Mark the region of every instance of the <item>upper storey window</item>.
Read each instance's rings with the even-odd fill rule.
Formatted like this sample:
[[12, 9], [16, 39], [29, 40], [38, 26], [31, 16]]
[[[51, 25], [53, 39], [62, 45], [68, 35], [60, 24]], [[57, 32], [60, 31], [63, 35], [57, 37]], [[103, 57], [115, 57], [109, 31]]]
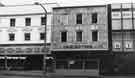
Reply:
[[41, 17], [41, 25], [46, 25], [46, 17]]
[[67, 31], [63, 31], [62, 33], [61, 31], [61, 42], [67, 42]]
[[26, 33], [24, 34], [25, 36], [25, 40], [28, 41], [30, 40], [30, 33]]
[[9, 39], [10, 41], [14, 41], [15, 39], [15, 34], [11, 33], [9, 35]]
[[76, 40], [79, 42], [83, 41], [82, 40], [82, 31], [77, 31], [76, 34]]
[[92, 13], [92, 23], [97, 23], [97, 13]]
[[40, 33], [40, 40], [44, 40], [46, 36], [46, 34], [44, 33]]
[[25, 18], [25, 26], [31, 26], [31, 18]]
[[92, 31], [92, 41], [98, 41], [98, 31]]
[[77, 14], [76, 17], [76, 24], [82, 24], [82, 14]]
[[15, 22], [16, 22], [15, 18], [11, 18], [10, 21], [10, 25], [11, 27], [15, 27]]

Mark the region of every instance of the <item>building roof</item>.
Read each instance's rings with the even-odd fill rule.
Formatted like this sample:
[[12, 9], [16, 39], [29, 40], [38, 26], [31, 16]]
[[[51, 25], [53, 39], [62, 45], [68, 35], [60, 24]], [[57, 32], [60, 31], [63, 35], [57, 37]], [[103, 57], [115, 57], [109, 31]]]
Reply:
[[64, 6], [60, 7], [62, 6], [58, 7], [53, 7], [53, 9], [57, 9], [70, 8], [77, 8], [90, 7], [105, 7], [107, 5], [104, 4], [102, 5], [91, 5], [79, 6]]
[[[41, 6], [39, 5], [32, 4], [28, 4], [26, 5], [12, 5], [1, 7], [0, 8], [0, 15], [16, 15], [21, 14], [19, 15], [24, 14], [30, 14], [43, 13], [45, 12]], [[56, 7], [59, 5], [56, 3], [45, 3], [47, 4], [42, 4], [46, 9], [48, 13], [52, 12], [52, 7]]]

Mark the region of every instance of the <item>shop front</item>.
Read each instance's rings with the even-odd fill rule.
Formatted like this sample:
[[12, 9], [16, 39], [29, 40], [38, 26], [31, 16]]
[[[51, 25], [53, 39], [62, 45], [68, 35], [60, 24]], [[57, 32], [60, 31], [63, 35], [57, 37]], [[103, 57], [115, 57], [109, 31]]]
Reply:
[[0, 69], [3, 70], [42, 70], [43, 66], [43, 63], [45, 51], [49, 51], [50, 50], [45, 50], [43, 46], [44, 45], [19, 45], [15, 46], [1, 46], [0, 49]]
[[42, 62], [43, 58], [43, 55], [9, 55], [5, 56], [0, 56], [0, 69], [3, 70], [41, 70], [42, 69], [43, 61]]
[[116, 74], [122, 74], [126, 75], [129, 74], [127, 75], [134, 74], [135, 74], [135, 60], [134, 62], [135, 57], [135, 53], [133, 52], [116, 52], [114, 53], [113, 66], [113, 72]]
[[93, 76], [94, 74], [99, 75], [101, 70], [100, 71], [101, 67], [100, 69], [101, 66], [101, 63], [103, 56], [102, 54], [94, 54], [90, 52], [86, 51], [76, 51], [78, 52], [74, 51], [71, 52], [67, 51], [69, 52], [64, 51], [66, 52], [62, 52], [58, 51], [60, 52], [52, 52], [54, 58], [55, 64], [54, 62], [55, 68], [55, 72], [59, 74], [72, 75], [91, 75], [93, 72]]
[[55, 65], [56, 73], [68, 75], [82, 75], [80, 76], [86, 75], [84, 76], [93, 75], [99, 75], [101, 70], [100, 69], [101, 63], [104, 59], [102, 58], [106, 58], [104, 56], [104, 54], [108, 54], [109, 53], [107, 47], [106, 43], [99, 43], [98, 45], [88, 44], [70, 44], [66, 43], [68, 44], [59, 44], [53, 45], [53, 49], [52, 54], [54, 58], [55, 61]]

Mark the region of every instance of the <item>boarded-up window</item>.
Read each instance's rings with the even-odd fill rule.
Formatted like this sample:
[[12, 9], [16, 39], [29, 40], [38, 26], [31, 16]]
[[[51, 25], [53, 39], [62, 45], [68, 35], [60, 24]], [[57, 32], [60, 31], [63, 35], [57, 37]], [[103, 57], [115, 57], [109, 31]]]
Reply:
[[123, 32], [123, 39], [126, 40], [133, 40], [134, 38], [133, 39], [134, 35], [133, 32], [125, 32], [127, 31]]
[[120, 19], [121, 17], [121, 13], [119, 12], [112, 12], [112, 19]]
[[122, 8], [131, 8], [131, 4], [129, 3], [123, 3], [122, 6]]
[[121, 20], [119, 19], [115, 20], [112, 20], [112, 28], [113, 30], [117, 30], [121, 29]]
[[123, 29], [132, 29], [132, 19], [123, 19]]
[[122, 33], [120, 32], [112, 32], [112, 40], [122, 40]]
[[132, 18], [132, 14], [131, 11], [123, 11], [122, 14], [123, 18]]

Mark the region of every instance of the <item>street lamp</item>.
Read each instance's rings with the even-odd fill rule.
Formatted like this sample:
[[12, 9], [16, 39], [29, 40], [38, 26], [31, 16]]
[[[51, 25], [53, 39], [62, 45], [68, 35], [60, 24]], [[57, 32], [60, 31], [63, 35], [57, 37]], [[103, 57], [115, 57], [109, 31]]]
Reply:
[[46, 50], [47, 52], [46, 48], [47, 50], [47, 45], [46, 41], [47, 37], [46, 34], [47, 36], [47, 30], [46, 32], [47, 28], [47, 20], [46, 22], [47, 18], [47, 11], [45, 7], [40, 3], [39, 2], [35, 2], [35, 5], [39, 5], [43, 8], [44, 12], [44, 17], [46, 18], [45, 21], [45, 30], [44, 39], [45, 37], [44, 42], [44, 47], [45, 51], [44, 49], [45, 53], [44, 51], [43, 62], [43, 73], [45, 77], [47, 73], [46, 66]]

